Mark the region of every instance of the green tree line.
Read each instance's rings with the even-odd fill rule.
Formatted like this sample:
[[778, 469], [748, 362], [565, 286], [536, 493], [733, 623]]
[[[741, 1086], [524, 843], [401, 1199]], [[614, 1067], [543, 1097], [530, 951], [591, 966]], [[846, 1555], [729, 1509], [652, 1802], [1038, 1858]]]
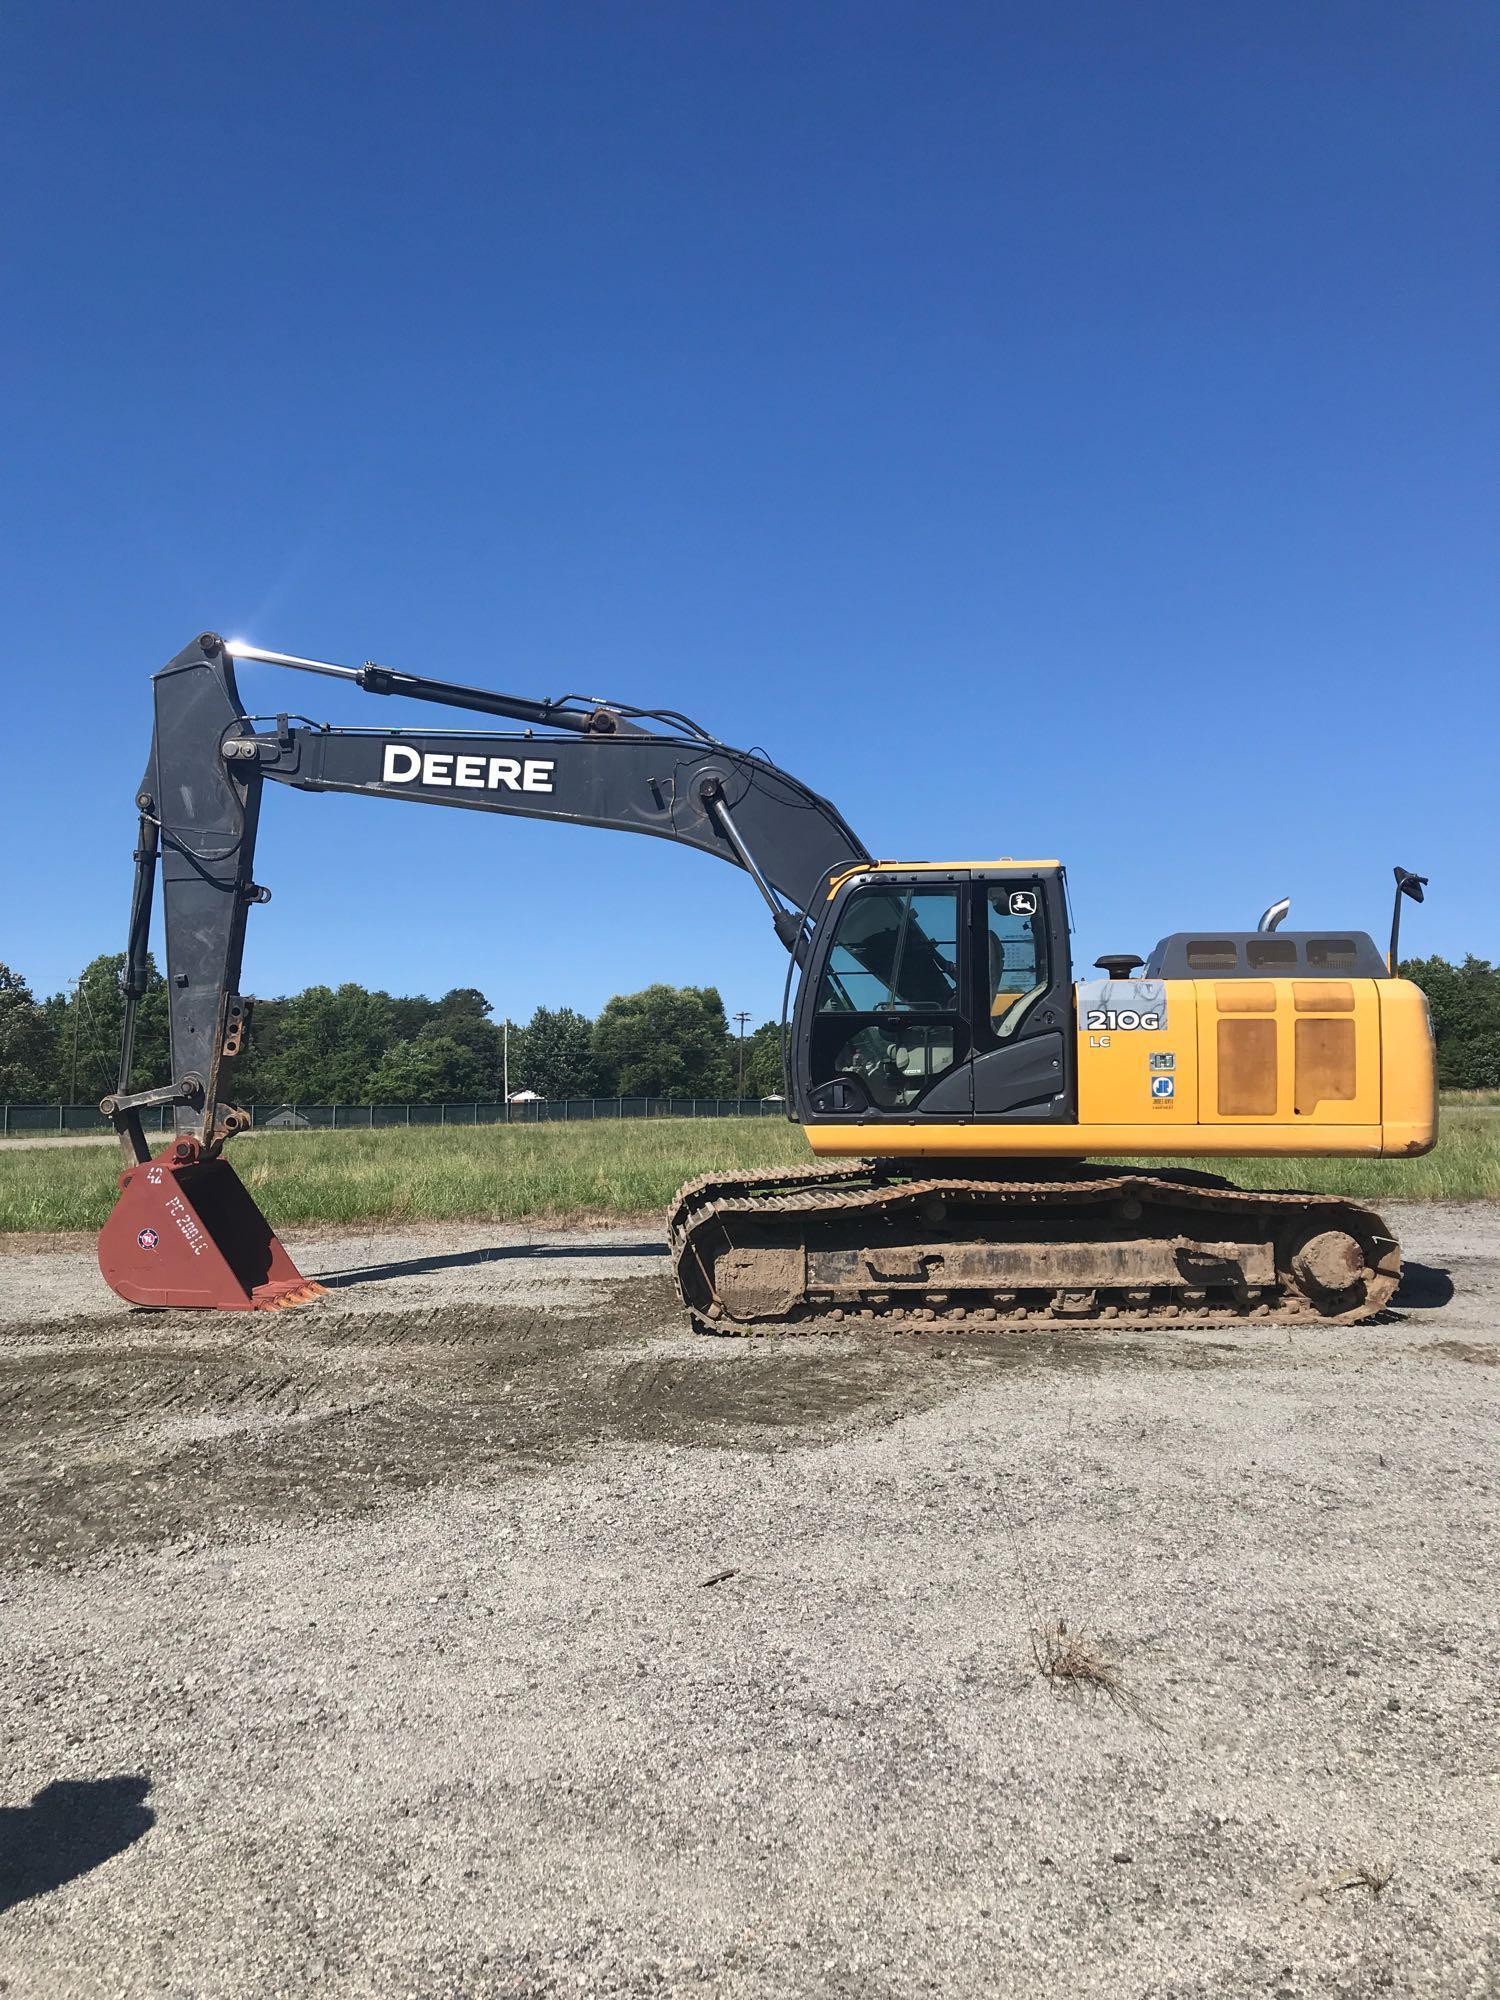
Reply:
[[[526, 1023], [512, 1023], [507, 1037], [486, 996], [476, 988], [456, 988], [437, 999], [372, 991], [352, 982], [256, 1002], [246, 1046], [235, 1067], [231, 1092], [238, 1103], [344, 1104], [496, 1101], [525, 1088], [549, 1099], [597, 1096], [735, 1096], [742, 1066], [744, 1096], [762, 1097], [781, 1090], [779, 1028], [769, 1021], [740, 1044], [731, 1034], [717, 989], [660, 985], [611, 999], [594, 1020], [571, 1008], [538, 1007]], [[22, 976], [0, 962], [0, 1101], [87, 1103], [116, 1088], [123, 1004], [120, 988], [123, 954], [93, 959], [71, 991], [38, 999]], [[149, 986], [138, 1010], [133, 1085], [140, 1089], [168, 1081], [167, 986], [152, 962]]]
[[[233, 1093], [239, 1103], [429, 1103], [497, 1100], [504, 1092], [503, 1028], [478, 988], [456, 988], [439, 998], [400, 996], [347, 983], [257, 1002], [247, 1048], [235, 1071]], [[540, 1008], [509, 1033], [509, 1085], [550, 1098], [600, 1096], [733, 1096], [739, 1092], [741, 1052], [717, 989], [660, 985], [611, 999], [594, 1020], [571, 1008]], [[0, 962], [0, 1102], [89, 1102], [115, 1088], [121, 1021], [121, 954], [93, 959], [71, 991], [38, 999], [21, 976]], [[1437, 957], [1405, 961], [1400, 969], [1427, 993], [1437, 1036], [1440, 1084], [1449, 1089], [1500, 1089], [1500, 967], [1470, 955], [1459, 965]], [[154, 967], [139, 1011], [134, 1079], [141, 1088], [168, 1080], [166, 985]], [[743, 1095], [759, 1099], [782, 1089], [779, 1027], [767, 1021], [743, 1042]]]

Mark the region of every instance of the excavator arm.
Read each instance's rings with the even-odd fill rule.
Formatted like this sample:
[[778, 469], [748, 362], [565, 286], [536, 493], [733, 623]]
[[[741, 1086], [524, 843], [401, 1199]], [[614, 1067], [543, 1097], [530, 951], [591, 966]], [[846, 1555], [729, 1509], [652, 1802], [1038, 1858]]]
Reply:
[[[155, 675], [152, 753], [137, 798], [140, 822], [124, 984], [125, 1014], [118, 1088], [100, 1107], [117, 1129], [125, 1158], [120, 1197], [99, 1239], [100, 1271], [119, 1295], [142, 1305], [277, 1309], [315, 1296], [221, 1150], [248, 1120], [230, 1101], [231, 1074], [248, 1025], [250, 1004], [239, 992], [247, 913], [270, 894], [253, 879], [256, 831], [266, 783], [527, 816], [652, 835], [693, 846], [751, 874], [788, 952], [803, 959], [822, 891], [837, 870], [870, 857], [832, 805], [759, 754], [729, 748], [681, 714], [574, 697], [542, 702], [368, 664], [360, 669], [266, 651], [203, 634]], [[401, 695], [522, 725], [506, 731], [363, 730], [327, 727], [290, 714], [251, 716], [240, 701], [235, 662], [272, 664], [348, 681], [375, 696]], [[169, 1083], [139, 1092], [131, 1090], [135, 1016], [146, 982], [153, 895], [159, 870], [163, 904], [172, 1074]], [[151, 1158], [140, 1113], [172, 1105], [176, 1138]]]
[[[870, 857], [835, 807], [762, 756], [724, 746], [683, 716], [590, 700], [536, 701], [369, 665], [357, 669], [249, 648], [204, 633], [154, 677], [155, 721], [150, 761], [137, 800], [141, 816], [125, 984], [126, 1016], [118, 1091], [104, 1103], [134, 1164], [149, 1157], [139, 1117], [145, 1105], [173, 1103], [177, 1135], [212, 1155], [244, 1120], [227, 1101], [229, 1079], [247, 1027], [249, 1003], [238, 994], [246, 917], [270, 893], [253, 881], [255, 838], [265, 783], [533, 817], [650, 835], [684, 843], [747, 871], [766, 901], [784, 946], [801, 955], [817, 895], [837, 869]], [[268, 663], [348, 680], [373, 695], [399, 695], [525, 724], [514, 731], [365, 730], [326, 727], [294, 716], [253, 717], [245, 711], [235, 680], [236, 660]], [[170, 1084], [138, 1094], [129, 1089], [135, 1007], [144, 986], [153, 883], [160, 860], [173, 1072]]]

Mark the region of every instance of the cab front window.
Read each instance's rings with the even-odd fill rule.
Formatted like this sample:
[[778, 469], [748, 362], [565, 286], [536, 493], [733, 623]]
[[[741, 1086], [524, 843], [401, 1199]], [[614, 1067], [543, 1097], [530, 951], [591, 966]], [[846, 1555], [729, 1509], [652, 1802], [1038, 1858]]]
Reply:
[[901, 1011], [947, 1012], [955, 1009], [957, 992], [958, 891], [951, 889], [890, 889], [870, 887], [853, 895], [841, 918], [819, 992], [819, 1014]]
[[857, 1091], [860, 1109], [896, 1113], [917, 1109], [936, 1082], [967, 1058], [971, 1044], [966, 1008], [960, 997], [960, 911], [968, 922], [967, 891], [959, 888], [870, 884], [854, 891], [840, 916], [818, 986], [810, 1049], [814, 1083], [842, 1077]]

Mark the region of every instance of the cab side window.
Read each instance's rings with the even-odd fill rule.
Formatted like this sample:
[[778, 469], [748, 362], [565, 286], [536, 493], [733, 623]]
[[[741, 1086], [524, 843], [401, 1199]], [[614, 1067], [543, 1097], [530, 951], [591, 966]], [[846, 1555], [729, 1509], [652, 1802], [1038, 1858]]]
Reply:
[[1049, 971], [1043, 897], [1039, 886], [1005, 886], [988, 890], [989, 1015], [992, 1032], [1003, 1039], [1013, 1034], [1035, 998], [1048, 987]]

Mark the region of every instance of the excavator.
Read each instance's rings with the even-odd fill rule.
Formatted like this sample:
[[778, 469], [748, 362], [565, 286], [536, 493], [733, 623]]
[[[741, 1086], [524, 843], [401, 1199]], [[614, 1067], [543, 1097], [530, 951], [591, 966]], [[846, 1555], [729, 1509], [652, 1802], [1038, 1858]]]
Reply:
[[[698, 849], [747, 873], [788, 956], [782, 1035], [788, 1115], [804, 1129], [815, 1163], [799, 1170], [711, 1173], [680, 1188], [666, 1221], [676, 1286], [693, 1325], [716, 1334], [985, 1330], [1019, 1323], [1115, 1328], [1253, 1321], [1355, 1322], [1381, 1310], [1400, 1281], [1400, 1247], [1382, 1218], [1360, 1203], [1315, 1193], [1247, 1191], [1181, 1160], [1209, 1157], [1421, 1156], [1436, 1142], [1434, 1038], [1423, 992], [1395, 974], [1402, 898], [1421, 901], [1425, 878], [1398, 868], [1389, 953], [1356, 929], [1286, 930], [1284, 900], [1252, 930], [1179, 930], [1140, 954], [1108, 953], [1075, 980], [1064, 866], [1054, 858], [904, 862], [874, 857], [833, 805], [759, 753], [730, 748], [682, 714], [575, 695], [537, 701], [368, 663], [358, 669], [201, 634], [154, 676], [154, 733], [139, 806], [118, 1089], [101, 1104], [125, 1154], [118, 1201], [99, 1239], [100, 1272], [120, 1296], [141, 1306], [263, 1310], [317, 1299], [224, 1153], [249, 1121], [231, 1093], [253, 1003], [239, 992], [247, 913], [270, 898], [252, 870], [266, 784], [537, 818], [661, 837]], [[347, 728], [244, 708], [235, 669], [265, 665], [347, 681], [365, 692], [508, 721], [510, 729]], [[163, 905], [172, 1079], [132, 1091], [133, 1043], [158, 874]], [[174, 1136], [153, 1158], [141, 1113], [170, 1105]]]

